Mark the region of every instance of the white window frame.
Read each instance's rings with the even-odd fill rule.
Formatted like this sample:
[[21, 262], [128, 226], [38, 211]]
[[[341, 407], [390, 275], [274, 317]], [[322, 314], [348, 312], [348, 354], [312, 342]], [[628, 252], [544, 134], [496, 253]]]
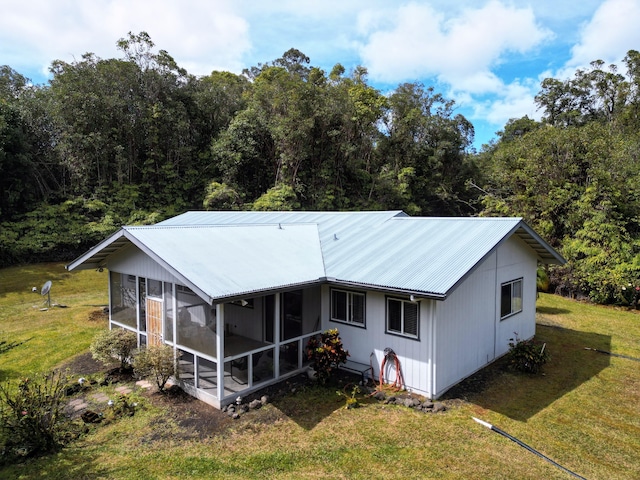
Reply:
[[[366, 293], [364, 292], [354, 291], [334, 288], [330, 288], [330, 315], [331, 321], [342, 323], [359, 327], [366, 328]], [[334, 317], [334, 294], [337, 293], [346, 294], [346, 318], [342, 319]], [[362, 322], [354, 321], [354, 302], [353, 298], [356, 296], [361, 297], [362, 307], [363, 305], [362, 318]]]
[[[519, 313], [522, 312], [523, 306], [523, 278], [517, 279], [502, 283], [500, 290], [500, 319], [503, 320]], [[505, 300], [503, 297], [505, 294], [504, 290], [506, 286], [509, 288], [509, 299], [510, 307], [508, 312], [503, 311]]]
[[[420, 322], [420, 302], [413, 302], [409, 300], [395, 297], [386, 297], [385, 306], [386, 304], [385, 321], [385, 330], [387, 334], [396, 335], [418, 340], [419, 340]], [[400, 302], [401, 306], [401, 323], [400, 330], [391, 329], [389, 324], [390, 320], [389, 314], [390, 310], [389, 306], [390, 302]], [[405, 321], [405, 313], [406, 305], [410, 305], [416, 309], [416, 330], [415, 334], [406, 332]]]

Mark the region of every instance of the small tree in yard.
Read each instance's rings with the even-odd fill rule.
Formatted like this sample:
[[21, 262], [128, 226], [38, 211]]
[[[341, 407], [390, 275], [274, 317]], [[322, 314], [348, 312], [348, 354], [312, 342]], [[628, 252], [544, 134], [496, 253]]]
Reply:
[[175, 368], [175, 363], [174, 350], [170, 345], [151, 345], [137, 352], [133, 361], [133, 366], [135, 375], [141, 378], [153, 378], [159, 389], [163, 393], [167, 382], [171, 376], [177, 376], [177, 371]]
[[130, 367], [132, 354], [137, 346], [137, 341], [136, 336], [133, 332], [123, 329], [118, 328], [101, 332], [97, 334], [90, 347], [93, 358], [102, 362], [107, 365], [111, 363], [116, 359], [120, 361], [120, 370], [123, 371]]

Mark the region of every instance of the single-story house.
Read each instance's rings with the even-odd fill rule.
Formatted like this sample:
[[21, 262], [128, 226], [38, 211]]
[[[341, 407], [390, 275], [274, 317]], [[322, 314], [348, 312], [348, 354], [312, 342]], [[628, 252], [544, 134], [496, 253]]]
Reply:
[[[520, 218], [445, 218], [411, 217], [400, 211], [352, 212], [198, 212], [194, 210], [151, 226], [126, 226], [68, 265], [67, 269], [109, 269], [109, 325], [135, 331], [140, 345], [170, 344], [179, 354], [179, 382], [187, 392], [219, 408], [244, 395], [306, 370], [308, 362], [303, 349], [310, 338], [325, 330], [337, 327], [352, 361], [363, 366], [363, 372], [377, 380], [388, 347], [398, 358], [406, 390], [435, 399], [448, 389], [507, 352], [510, 337], [531, 338], [535, 332], [536, 272], [539, 264], [562, 264], [565, 260]], [[396, 380], [395, 363], [387, 362], [390, 370], [382, 376], [389, 381]]]

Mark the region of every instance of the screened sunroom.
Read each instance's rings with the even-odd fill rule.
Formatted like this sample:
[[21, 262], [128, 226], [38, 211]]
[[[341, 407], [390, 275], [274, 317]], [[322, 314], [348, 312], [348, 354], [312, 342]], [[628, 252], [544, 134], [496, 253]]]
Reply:
[[185, 285], [111, 271], [110, 276], [110, 328], [124, 328], [136, 332], [140, 346], [165, 343], [174, 347], [179, 371], [178, 381], [185, 390], [204, 401], [218, 407], [234, 401], [238, 397], [300, 371], [308, 364], [303, 349], [310, 337], [320, 332], [321, 288], [316, 286], [233, 300], [228, 302], [210, 305]]

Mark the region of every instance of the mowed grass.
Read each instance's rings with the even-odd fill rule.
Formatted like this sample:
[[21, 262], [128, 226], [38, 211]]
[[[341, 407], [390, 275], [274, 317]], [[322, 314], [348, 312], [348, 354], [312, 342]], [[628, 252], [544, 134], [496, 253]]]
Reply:
[[[108, 303], [108, 273], [91, 270], [74, 273], [67, 272], [61, 262], [0, 269], [0, 340], [24, 343], [0, 356], [0, 380], [14, 379], [35, 372], [49, 371], [63, 361], [87, 350], [94, 335], [100, 330], [106, 328], [106, 323], [89, 320], [90, 312], [103, 309]], [[65, 305], [65, 309], [54, 305], [45, 311], [47, 296], [40, 296], [41, 287], [49, 279], [52, 283], [50, 294], [52, 304]], [[31, 290], [36, 287], [37, 293]]]
[[[94, 430], [57, 454], [0, 469], [0, 478], [47, 479], [101, 478], [106, 479], [247, 479], [260, 478], [293, 479], [541, 479], [565, 479], [571, 476], [503, 437], [473, 422], [472, 415], [490, 422], [573, 471], [589, 479], [640, 479], [640, 362], [584, 349], [590, 347], [640, 359], [640, 315], [625, 310], [592, 306], [544, 294], [539, 300], [537, 338], [546, 343], [552, 358], [541, 376], [516, 375], [503, 370], [499, 361], [491, 367], [481, 388], [474, 388], [462, 398], [447, 400], [450, 409], [442, 414], [422, 414], [402, 407], [366, 402], [361, 409], [343, 410], [344, 401], [333, 389], [316, 387], [305, 389], [248, 414], [233, 423], [231, 428], [201, 439], [163, 409], [146, 402], [134, 416]], [[70, 356], [85, 350], [97, 327], [78, 317], [91, 311], [91, 305], [106, 303], [106, 275], [91, 271], [69, 275], [63, 273], [54, 286], [55, 298], [70, 307], [47, 312], [31, 311], [37, 300], [27, 284], [15, 280], [18, 290], [4, 289], [0, 295], [0, 331], [19, 334], [23, 338], [55, 336], [61, 349]], [[42, 345], [31, 340], [8, 353], [41, 358], [42, 366], [55, 366], [49, 342]], [[31, 328], [19, 327], [14, 315], [32, 319]], [[7, 354], [0, 356], [0, 370], [6, 370]], [[22, 269], [12, 269], [11, 277], [20, 277]], [[6, 278], [6, 271], [0, 271], [0, 278]], [[68, 290], [58, 286], [66, 281]]]

